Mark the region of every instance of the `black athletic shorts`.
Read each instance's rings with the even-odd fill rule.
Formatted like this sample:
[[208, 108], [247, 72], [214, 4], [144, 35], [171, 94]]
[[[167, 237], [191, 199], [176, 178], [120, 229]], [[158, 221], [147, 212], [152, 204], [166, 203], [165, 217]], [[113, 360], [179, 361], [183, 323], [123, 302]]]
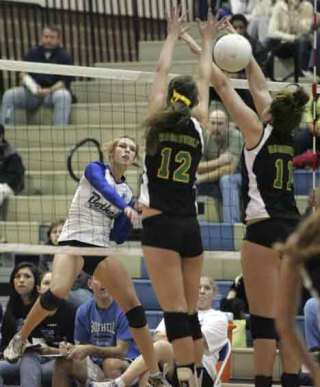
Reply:
[[197, 218], [193, 216], [188, 217], [182, 216], [171, 216], [163, 214], [151, 216], [142, 220], [143, 229], [142, 236], [142, 245], [172, 250], [178, 252], [182, 258], [195, 257], [203, 253], [203, 248], [199, 224]]
[[[84, 263], [83, 270], [88, 274], [92, 276], [98, 264], [106, 258], [106, 256], [83, 256], [84, 260]], [[102, 247], [82, 242], [75, 240], [67, 240], [69, 241], [64, 241], [58, 242], [59, 246], [65, 246], [84, 247]]]
[[248, 225], [247, 226], [245, 235], [243, 239], [269, 248], [276, 242], [284, 242], [288, 237], [295, 229], [299, 223], [299, 219], [289, 219], [275, 218], [272, 218], [264, 220]]

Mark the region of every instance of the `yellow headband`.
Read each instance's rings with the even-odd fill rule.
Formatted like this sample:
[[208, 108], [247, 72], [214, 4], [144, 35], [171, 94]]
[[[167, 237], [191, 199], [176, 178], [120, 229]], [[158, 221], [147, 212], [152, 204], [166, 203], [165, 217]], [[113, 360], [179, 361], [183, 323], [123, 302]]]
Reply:
[[174, 89], [173, 88], [173, 93], [171, 98], [170, 101], [171, 102], [173, 103], [179, 101], [183, 103], [187, 106], [190, 106], [191, 104], [191, 100], [185, 96], [181, 94]]

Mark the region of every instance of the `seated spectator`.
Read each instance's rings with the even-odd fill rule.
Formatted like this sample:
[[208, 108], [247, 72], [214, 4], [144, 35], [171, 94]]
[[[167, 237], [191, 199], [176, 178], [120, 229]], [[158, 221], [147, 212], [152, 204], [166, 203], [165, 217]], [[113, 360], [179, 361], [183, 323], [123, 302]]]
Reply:
[[[267, 51], [266, 49], [259, 40], [249, 35], [247, 30], [248, 26], [248, 21], [246, 17], [242, 14], [234, 14], [230, 19], [231, 24], [237, 33], [245, 37], [249, 41], [252, 48], [252, 52], [254, 57], [259, 65], [263, 68], [265, 62], [267, 57]], [[237, 73], [238, 76], [242, 78], [246, 78], [245, 70]]]
[[[310, 35], [313, 11], [312, 5], [306, 0], [277, 0], [272, 10], [268, 31], [268, 35], [267, 48], [276, 56], [283, 59], [294, 58], [294, 74], [295, 82], [298, 82], [299, 77], [304, 77], [303, 71], [308, 71], [309, 59], [311, 48], [311, 44]], [[266, 69], [268, 77], [273, 78], [273, 58], [271, 54], [267, 61]]]
[[94, 294], [94, 298], [79, 307], [76, 314], [74, 339], [77, 344], [73, 346], [68, 344], [68, 350], [66, 358], [58, 359], [55, 366], [52, 383], [52, 387], [71, 386], [71, 381], [74, 380], [81, 384], [86, 384], [89, 380], [96, 381], [101, 381], [107, 378], [116, 378], [128, 367], [130, 359], [132, 360], [139, 354], [130, 332], [127, 319], [124, 313], [99, 281], [92, 277], [89, 282]]
[[240, 156], [243, 145], [243, 140], [240, 132], [235, 128], [230, 125], [227, 114], [225, 110], [213, 108], [209, 114], [208, 130], [204, 134], [204, 151], [202, 160], [199, 165], [197, 178], [198, 194], [211, 196], [221, 200], [222, 198], [223, 217], [223, 221], [229, 223], [240, 222], [240, 189], [241, 179], [240, 175], [237, 171]]
[[5, 138], [5, 130], [4, 126], [0, 124], [0, 206], [2, 205], [5, 199], [17, 194], [21, 192], [24, 188], [24, 177], [25, 169], [21, 157], [15, 149]]
[[295, 154], [298, 155], [302, 154], [309, 150], [313, 149], [313, 135], [317, 136], [316, 137], [316, 145], [317, 151], [320, 151], [320, 99], [317, 97], [316, 104], [316, 118], [317, 118], [316, 122], [315, 133], [313, 133], [313, 98], [311, 95], [310, 99], [306, 105], [302, 122], [303, 122], [302, 126], [298, 129], [295, 134], [294, 141]]
[[[82, 271], [81, 271], [76, 280], [67, 298], [67, 301], [74, 305], [75, 308], [91, 299], [92, 295], [88, 287], [88, 283], [89, 275]], [[58, 246], [58, 239], [62, 230], [65, 221], [62, 219], [52, 223], [48, 230], [48, 239], [45, 245]], [[53, 258], [53, 255], [41, 255], [39, 259], [39, 267], [41, 271], [46, 271], [51, 270]]]
[[[58, 246], [58, 239], [62, 230], [65, 221], [66, 220], [62, 219], [52, 223], [50, 224], [47, 234], [47, 240], [44, 245], [54, 246]], [[52, 269], [53, 255], [41, 255], [39, 258], [39, 269], [42, 271], [47, 271]]]
[[265, 46], [266, 39], [268, 34], [268, 30], [271, 13], [272, 5], [272, 0], [256, 0], [254, 6], [252, 10], [251, 17], [248, 27], [248, 34], [253, 38], [257, 40]]
[[313, 297], [308, 299], [304, 306], [304, 327], [306, 343], [309, 351], [311, 352], [320, 351], [320, 331], [319, 308], [319, 302]]
[[[63, 302], [61, 306], [57, 312], [45, 320], [32, 334], [32, 342], [35, 346], [39, 342], [39, 348], [30, 346], [25, 352], [19, 362], [15, 364], [11, 364], [6, 361], [0, 361], [0, 386], [3, 387], [4, 383], [9, 384], [13, 383], [18, 384], [20, 383], [21, 387], [30, 387], [51, 386], [51, 382], [53, 370], [54, 362], [51, 358], [44, 357], [41, 355], [50, 355], [59, 353], [58, 347], [61, 342], [73, 340], [74, 323], [75, 309], [68, 302]], [[0, 347], [5, 346], [9, 339], [16, 331], [15, 327], [20, 325], [22, 320], [25, 316], [25, 310], [30, 309], [38, 294], [37, 290], [41, 293], [45, 292], [50, 285], [51, 279], [51, 272], [44, 273], [37, 287], [35, 284], [39, 277], [36, 267], [32, 264], [23, 262], [14, 269], [10, 283], [14, 287], [11, 293], [6, 311], [2, 328], [3, 340]], [[20, 309], [20, 318], [16, 319], [19, 316], [18, 309]]]
[[[228, 320], [225, 314], [219, 311], [212, 309], [212, 305], [216, 290], [216, 286], [213, 280], [208, 277], [202, 276], [200, 283], [198, 305], [198, 314], [203, 336], [203, 347], [204, 353], [202, 359], [202, 364], [197, 366], [202, 370], [202, 387], [206, 387], [213, 386], [216, 373], [215, 369], [219, 356], [219, 352], [226, 343], [227, 339], [228, 325]], [[123, 387], [132, 385], [137, 379], [143, 377], [147, 370], [143, 359], [140, 355], [135, 360], [122, 375], [112, 381], [96, 383], [91, 383], [89, 387]], [[167, 342], [165, 323], [163, 319], [156, 329], [154, 349], [159, 362], [165, 364], [165, 368], [172, 370], [174, 365], [174, 355], [171, 343]], [[173, 386], [176, 385], [171, 379], [176, 377], [167, 375]]]
[[[41, 105], [53, 107], [53, 125], [58, 126], [64, 126], [68, 124], [71, 110], [72, 96], [70, 90], [71, 77], [52, 74], [39, 74], [33, 73], [32, 75], [28, 74], [21, 74], [22, 85], [8, 90], [4, 93], [2, 101], [2, 123], [9, 125], [16, 125], [16, 109], [25, 109], [29, 111], [35, 110]], [[32, 47], [23, 58], [24, 61], [66, 65], [72, 65], [72, 60], [70, 56], [61, 45], [61, 32], [59, 27], [51, 25], [44, 28], [42, 33], [41, 42], [39, 46]]]
[[242, 273], [240, 275], [236, 277], [227, 294], [227, 296], [221, 299], [220, 306], [221, 311], [228, 312], [233, 314], [233, 322], [234, 328], [232, 332], [232, 343], [233, 347], [247, 347], [247, 336], [249, 333], [248, 329], [249, 329], [247, 317], [248, 313], [249, 313], [248, 302], [246, 295], [243, 277]]

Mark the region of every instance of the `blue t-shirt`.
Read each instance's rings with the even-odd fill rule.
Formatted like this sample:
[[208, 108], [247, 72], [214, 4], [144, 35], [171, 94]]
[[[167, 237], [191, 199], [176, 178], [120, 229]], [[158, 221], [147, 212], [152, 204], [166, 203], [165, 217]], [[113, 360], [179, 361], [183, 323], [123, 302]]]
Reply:
[[[115, 346], [118, 340], [127, 341], [129, 345], [127, 356], [130, 360], [135, 358], [140, 354], [134, 342], [129, 329], [128, 321], [124, 313], [114, 300], [107, 309], [102, 309], [98, 308], [94, 298], [79, 307], [76, 314], [75, 323], [75, 331], [74, 338], [75, 342], [85, 344], [89, 343], [96, 346], [102, 347]], [[92, 357], [93, 361], [98, 364], [102, 363], [103, 359], [98, 357]]]

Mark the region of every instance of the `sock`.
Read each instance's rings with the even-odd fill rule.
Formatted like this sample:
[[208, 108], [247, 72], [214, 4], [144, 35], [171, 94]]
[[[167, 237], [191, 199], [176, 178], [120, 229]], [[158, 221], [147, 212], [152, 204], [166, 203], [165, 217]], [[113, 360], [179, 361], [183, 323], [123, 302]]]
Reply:
[[272, 378], [271, 376], [257, 375], [255, 377], [255, 387], [271, 387], [272, 385]]
[[282, 387], [299, 387], [299, 378], [298, 374], [288, 373], [283, 373], [281, 377], [281, 383]]
[[[176, 369], [177, 379], [180, 380], [184, 381], [184, 380], [187, 375], [184, 375], [184, 372], [183, 372], [185, 369], [190, 370], [192, 375], [196, 374], [195, 373], [195, 364], [193, 363], [189, 363], [191, 364], [182, 364], [176, 365]], [[185, 373], [188, 374], [188, 373], [189, 372]]]
[[126, 386], [121, 376], [117, 378], [116, 377], [115, 382], [116, 382], [118, 387], [124, 387]]

